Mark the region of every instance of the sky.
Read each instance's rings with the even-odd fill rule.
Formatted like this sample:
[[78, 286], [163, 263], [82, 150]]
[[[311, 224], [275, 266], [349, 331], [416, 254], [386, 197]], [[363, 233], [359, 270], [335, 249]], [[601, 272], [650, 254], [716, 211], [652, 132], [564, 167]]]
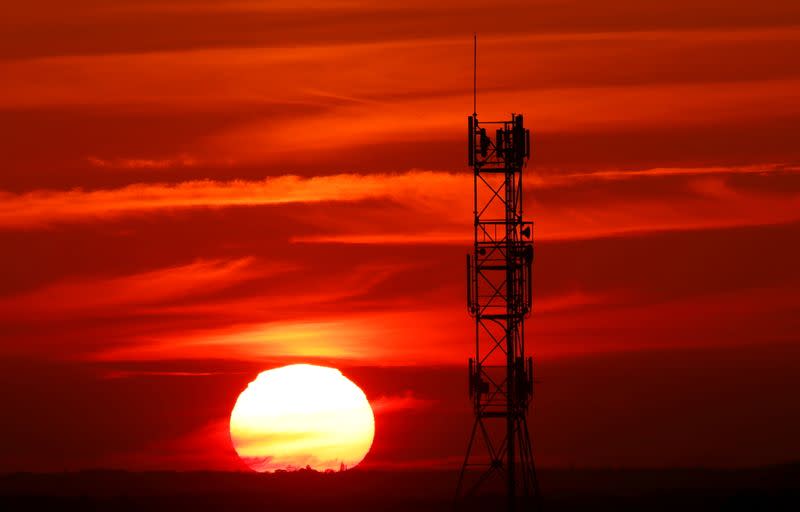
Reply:
[[375, 439], [364, 468], [453, 468], [462, 460], [471, 425], [466, 379], [474, 326], [464, 305], [464, 258], [471, 241], [471, 175], [466, 162], [466, 117], [472, 112], [472, 34], [478, 32], [478, 112], [484, 121], [522, 112], [532, 133], [532, 156], [525, 175], [525, 213], [535, 223], [534, 312], [525, 329], [539, 377], [531, 422], [537, 464], [554, 467], [749, 466], [800, 460], [800, 267], [800, 66], [800, 4], [793, 0], [751, 2], [602, 0], [470, 1], [269, 1], [34, 0], [6, 5], [0, 23], [0, 365], [4, 383], [0, 399], [0, 471], [56, 471], [87, 468], [247, 470], [232, 448], [226, 423], [238, 395], [260, 371], [302, 361], [336, 367], [365, 390], [375, 412]]

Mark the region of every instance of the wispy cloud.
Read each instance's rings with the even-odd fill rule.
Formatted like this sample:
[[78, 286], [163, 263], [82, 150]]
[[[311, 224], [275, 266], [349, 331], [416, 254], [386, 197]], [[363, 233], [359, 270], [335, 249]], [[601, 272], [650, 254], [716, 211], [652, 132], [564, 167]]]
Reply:
[[314, 203], [330, 201], [356, 201], [381, 197], [408, 198], [417, 201], [434, 201], [436, 193], [451, 187], [463, 188], [469, 183], [459, 174], [413, 171], [400, 174], [344, 174], [307, 178], [291, 175], [269, 178], [259, 181], [217, 181], [207, 180], [183, 182], [178, 184], [137, 184], [115, 189], [87, 191], [78, 189], [67, 191], [44, 190], [18, 194], [0, 193], [0, 227], [24, 227], [113, 217], [140, 212], [209, 207], [226, 207]]
[[151, 306], [165, 303], [191, 295], [195, 299], [253, 279], [289, 270], [292, 266], [285, 264], [258, 264], [254, 258], [240, 258], [231, 260], [201, 260], [187, 264], [141, 272], [135, 274], [103, 278], [99, 277], [66, 279], [23, 294], [10, 296], [0, 299], [0, 317], [19, 319], [23, 317], [45, 317], [51, 320], [60, 317], [74, 318], [87, 315], [96, 315], [103, 312], [120, 315], [120, 308], [127, 308], [129, 313]]
[[800, 166], [779, 164], [764, 164], [760, 165], [692, 167], [688, 168], [668, 167], [637, 170], [603, 170], [594, 172], [568, 173], [561, 175], [552, 175], [537, 184], [543, 185], [568, 185], [579, 181], [624, 180], [632, 180], [637, 178], [680, 177], [714, 176], [747, 175], [788, 174], [800, 173]]
[[[132, 361], [185, 360], [210, 357], [256, 361], [274, 358], [283, 360], [344, 361], [362, 363], [379, 359], [382, 365], [429, 364], [450, 364], [460, 361], [463, 339], [472, 333], [461, 304], [453, 305], [448, 298], [447, 303], [439, 307], [424, 309], [404, 307], [391, 308], [386, 302], [380, 310], [355, 311], [347, 309], [336, 312], [310, 312], [293, 319], [232, 324], [220, 321], [217, 326], [203, 329], [173, 329], [161, 333], [137, 335], [123, 345], [101, 347], [88, 357], [99, 362]], [[602, 311], [610, 307], [638, 303], [633, 292], [589, 292], [573, 291], [539, 298], [534, 303], [535, 315], [548, 326], [560, 325], [562, 315], [576, 314], [582, 311]], [[384, 412], [423, 407], [430, 405], [414, 395], [376, 397], [373, 406]], [[559, 353], [559, 347], [548, 345], [544, 353], [551, 355]], [[283, 309], [276, 312], [278, 318], [287, 317]], [[309, 305], [304, 305], [303, 311], [314, 311]]]
[[371, 406], [375, 414], [379, 415], [401, 411], [422, 409], [430, 407], [437, 402], [435, 400], [419, 398], [410, 390], [406, 390], [402, 395], [382, 395], [370, 401]]
[[[294, 242], [345, 243], [453, 243], [469, 239], [469, 231], [463, 228], [463, 213], [471, 211], [471, 174], [430, 171], [410, 171], [396, 174], [340, 174], [305, 178], [293, 175], [276, 176], [257, 181], [190, 181], [173, 184], [136, 184], [114, 189], [61, 191], [45, 190], [16, 194], [0, 193], [0, 229], [24, 229], [65, 223], [101, 221], [127, 216], [203, 208], [282, 206], [297, 204], [352, 203], [381, 199], [397, 203], [397, 211], [383, 208], [380, 213], [381, 223], [367, 222], [365, 215], [338, 219], [309, 208], [292, 210], [319, 228], [316, 232], [292, 237]], [[610, 170], [591, 173], [532, 173], [526, 182], [531, 202], [528, 207], [538, 222], [538, 239], [585, 238], [632, 232], [778, 223], [800, 219], [797, 206], [800, 196], [773, 184], [772, 190], [737, 186], [734, 177], [744, 176], [774, 180], [789, 179], [800, 172], [797, 166], [768, 164], [759, 166], [676, 168], [660, 168], [628, 171]], [[573, 187], [586, 187], [603, 182], [611, 183], [612, 188], [598, 189], [588, 200], [572, 197], [569, 192]], [[629, 187], [613, 188], [616, 182], [642, 184], [642, 193], [631, 195]], [[675, 179], [672, 188], [659, 189], [656, 179]]]
[[229, 325], [201, 329], [148, 333], [134, 336], [124, 345], [101, 347], [89, 357], [98, 361], [150, 361], [167, 359], [182, 360], [210, 357], [221, 357], [226, 359], [256, 360], [301, 358], [305, 360], [350, 361], [362, 362], [379, 359], [383, 365], [402, 365], [411, 362], [439, 362], [452, 360], [453, 342], [451, 333], [469, 328], [463, 322], [463, 311], [461, 307], [431, 310], [353, 311], [331, 313], [309, 314], [297, 319]]
[[198, 161], [194, 158], [187, 155], [183, 155], [173, 158], [158, 159], [136, 158], [126, 158], [104, 159], [93, 156], [88, 157], [87, 160], [92, 166], [100, 168], [144, 169], [165, 169], [179, 167], [191, 167], [197, 165]]

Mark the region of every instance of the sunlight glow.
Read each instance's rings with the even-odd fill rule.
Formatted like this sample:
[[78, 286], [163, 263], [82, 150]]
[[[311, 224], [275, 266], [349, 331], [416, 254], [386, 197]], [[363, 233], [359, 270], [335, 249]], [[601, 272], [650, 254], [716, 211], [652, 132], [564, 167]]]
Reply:
[[296, 470], [309, 467], [318, 471], [338, 470], [352, 468], [363, 460], [372, 445], [375, 427], [373, 411], [363, 391], [337, 369], [305, 364], [296, 364], [262, 372], [240, 395], [232, 411], [230, 421], [230, 434], [235, 450], [248, 466], [257, 472], [273, 472], [277, 470]]

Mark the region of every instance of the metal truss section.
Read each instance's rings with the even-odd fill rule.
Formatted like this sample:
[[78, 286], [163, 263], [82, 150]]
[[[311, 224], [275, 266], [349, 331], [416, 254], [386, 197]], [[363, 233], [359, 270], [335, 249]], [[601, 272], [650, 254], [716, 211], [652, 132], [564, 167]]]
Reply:
[[466, 261], [467, 307], [475, 322], [475, 356], [469, 360], [469, 395], [473, 404], [475, 420], [457, 487], [457, 503], [476, 493], [493, 479], [504, 488], [509, 510], [533, 506], [539, 494], [527, 416], [533, 397], [533, 359], [526, 355], [524, 324], [532, 309], [533, 222], [523, 220], [523, 170], [530, 155], [530, 133], [523, 125], [523, 115], [512, 115], [510, 120], [479, 123], [476, 113], [468, 118], [468, 161], [473, 170], [473, 194], [474, 246]]

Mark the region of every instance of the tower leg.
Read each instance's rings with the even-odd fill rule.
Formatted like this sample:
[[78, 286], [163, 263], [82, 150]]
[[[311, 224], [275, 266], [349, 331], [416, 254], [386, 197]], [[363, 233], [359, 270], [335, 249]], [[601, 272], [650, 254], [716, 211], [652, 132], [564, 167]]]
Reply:
[[[507, 388], [507, 401], [506, 434], [506, 440], [507, 444], [506, 449], [507, 485], [507, 504], [509, 512], [515, 512], [516, 508], [516, 497], [517, 493], [516, 474], [516, 458], [515, 441], [517, 429], [516, 426], [516, 415], [514, 398], [513, 373], [513, 351], [509, 350], [507, 359], [508, 363], [507, 370], [508, 379]], [[509, 333], [506, 338], [513, 341], [513, 334]]]
[[456, 497], [455, 495], [456, 502], [461, 498], [464, 479], [465, 474], [468, 466], [471, 453], [475, 437], [480, 419], [476, 417], [472, 430], [470, 437], [466, 454], [461, 469], [456, 490]]

